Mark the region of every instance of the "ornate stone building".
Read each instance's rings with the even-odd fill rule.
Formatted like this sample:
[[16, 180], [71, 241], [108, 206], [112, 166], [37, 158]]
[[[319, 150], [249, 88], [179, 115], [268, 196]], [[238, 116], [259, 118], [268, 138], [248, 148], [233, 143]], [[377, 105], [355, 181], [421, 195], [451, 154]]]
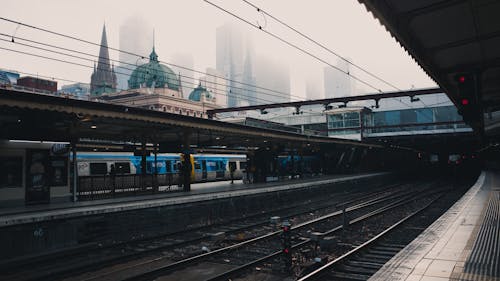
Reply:
[[154, 47], [153, 48], [148, 63], [138, 66], [132, 73], [128, 82], [129, 89], [115, 93], [110, 93], [104, 94], [98, 99], [108, 102], [124, 105], [185, 115], [207, 118], [206, 110], [218, 108], [214, 95], [209, 92], [200, 85], [191, 92], [188, 99], [184, 98], [181, 91], [181, 77], [176, 75], [168, 66], [160, 63]]

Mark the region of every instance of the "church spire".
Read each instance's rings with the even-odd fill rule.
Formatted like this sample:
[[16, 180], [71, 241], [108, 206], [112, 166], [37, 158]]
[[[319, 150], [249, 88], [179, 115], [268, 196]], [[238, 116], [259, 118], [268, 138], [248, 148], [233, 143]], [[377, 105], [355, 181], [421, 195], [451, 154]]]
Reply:
[[99, 55], [97, 63], [97, 68], [95, 68], [93, 73], [91, 77], [91, 93], [95, 95], [99, 95], [103, 93], [112, 92], [116, 91], [116, 76], [111, 66], [109, 55], [108, 45], [106, 31], [106, 27], [104, 23], [103, 27], [100, 46]]

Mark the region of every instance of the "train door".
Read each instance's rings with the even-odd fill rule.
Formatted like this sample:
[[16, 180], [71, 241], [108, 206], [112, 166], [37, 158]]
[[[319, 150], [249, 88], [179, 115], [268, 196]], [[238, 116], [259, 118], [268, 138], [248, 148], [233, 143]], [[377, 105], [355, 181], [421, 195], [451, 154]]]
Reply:
[[206, 160], [202, 160], [202, 180], [207, 180], [207, 165]]

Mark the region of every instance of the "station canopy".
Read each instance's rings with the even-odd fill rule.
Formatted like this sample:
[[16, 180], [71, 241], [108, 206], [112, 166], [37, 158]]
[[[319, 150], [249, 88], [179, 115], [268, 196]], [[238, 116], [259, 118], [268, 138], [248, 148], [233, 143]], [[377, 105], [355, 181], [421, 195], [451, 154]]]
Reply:
[[47, 95], [35, 94], [5, 89], [0, 89], [0, 139], [8, 139], [42, 141], [57, 141], [64, 142], [88, 140], [99, 142], [159, 143], [174, 151], [179, 150], [182, 145], [186, 143], [199, 148], [211, 147], [232, 148], [266, 147], [273, 146], [292, 148], [318, 148], [325, 145], [342, 148], [356, 146], [367, 148], [382, 148], [382, 145], [289, 132], [230, 123], [152, 110], [112, 104], [79, 100]]
[[368, 9], [408, 52], [431, 78], [439, 85], [456, 105], [460, 105], [456, 79], [457, 75], [466, 74], [475, 74], [477, 78], [478, 95], [484, 115], [484, 127], [487, 134], [500, 136], [500, 1], [495, 0], [359, 0]]

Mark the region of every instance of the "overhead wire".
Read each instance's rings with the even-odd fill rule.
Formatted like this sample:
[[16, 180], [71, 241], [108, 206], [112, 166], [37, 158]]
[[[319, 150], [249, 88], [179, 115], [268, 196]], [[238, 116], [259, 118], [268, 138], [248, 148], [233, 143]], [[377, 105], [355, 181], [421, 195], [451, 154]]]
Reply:
[[260, 7], [247, 0], [241, 0], [244, 2], [254, 8], [259, 12], [261, 12], [273, 19], [284, 26], [310, 41], [311, 42], [344, 61], [349, 64], [360, 70], [370, 76], [401, 92], [401, 89], [391, 83], [376, 75], [362, 67], [356, 64], [327, 47], [323, 44], [314, 39], [302, 32], [274, 16]]
[[[220, 6], [208, 0], [203, 0], [207, 3], [226, 13], [247, 24], [263, 32], [287, 45], [304, 53], [329, 66], [356, 80], [369, 87], [379, 92], [380, 94], [384, 92], [380, 89], [354, 75], [349, 72], [345, 71], [321, 58], [302, 48], [295, 44], [288, 41], [269, 31], [264, 29], [260, 26], [251, 22]], [[349, 63], [349, 61], [308, 36], [294, 28], [270, 14], [264, 11], [257, 6], [250, 2], [246, 0], [241, 0], [243, 1], [257, 10], [257, 11], [262, 12], [290, 29], [296, 32], [300, 35], [333, 54]], [[401, 91], [401, 89], [397, 87], [383, 79], [365, 70], [359, 66], [352, 63], [350, 64], [373, 77], [398, 90]], [[411, 107], [411, 106], [401, 101], [400, 102], [405, 105]], [[426, 105], [422, 100], [422, 104]]]
[[[17, 53], [40, 58], [56, 61], [64, 63], [93, 69], [95, 67], [87, 65], [66, 60], [50, 57], [42, 55], [30, 53], [22, 51], [16, 50], [11, 49], [0, 46], [0, 49], [3, 50]], [[215, 94], [222, 95], [229, 97], [236, 97], [241, 96], [251, 98], [255, 100], [260, 100], [268, 102], [272, 102], [271, 101], [264, 99], [256, 97], [244, 95], [242, 94], [234, 95], [231, 91], [228, 93], [222, 93], [215, 91]], [[181, 80], [180, 79], [181, 84], [183, 83], [187, 83], [193, 85], [197, 85], [197, 84], [189, 81]], [[196, 89], [196, 87], [180, 85], [176, 85], [192, 89]], [[128, 76], [128, 74], [115, 71], [114, 72], [115, 74], [126, 75]], [[128, 90], [126, 89], [118, 88], [117, 90]], [[112, 72], [112, 70], [103, 70], [108, 72]]]
[[363, 80], [362, 79], [343, 70], [338, 67], [333, 65], [325, 60], [302, 48], [295, 44], [288, 41], [269, 31], [264, 29], [260, 26], [251, 22], [220, 6], [208, 0], [202, 0], [222, 11], [232, 16], [265, 33], [272, 37], [293, 48], [335, 69], [351, 77], [361, 83], [373, 89], [378, 92], [383, 93], [382, 90]]
[[[59, 54], [79, 59], [96, 62], [95, 60], [61, 52], [40, 47], [18, 42], [19, 40], [9, 40], [0, 38], [0, 41], [3, 41], [41, 50], [45, 51]], [[99, 59], [103, 57], [93, 55], [85, 52], [77, 51], [55, 45], [41, 42], [20, 37], [11, 37], [14, 39], [20, 39], [20, 40], [37, 44], [76, 53]], [[252, 90], [245, 88], [233, 86], [228, 85], [215, 82], [209, 82], [214, 85], [227, 87], [231, 89], [246, 91], [258, 94], [262, 94], [279, 98], [288, 98], [286, 97], [266, 92]], [[108, 58], [110, 61], [137, 67], [137, 65], [119, 60]], [[125, 67], [120, 64], [120, 68], [132, 71], [135, 69]], [[191, 79], [193, 78], [179, 73], [179, 76], [186, 78]], [[0, 36], [10, 37], [10, 35], [0, 32]], [[113, 66], [113, 65], [105, 62], [101, 62], [106, 65]], [[163, 70], [158, 70], [163, 73], [168, 73]], [[276, 102], [271, 100], [265, 100], [271, 102]]]
[[[145, 59], [149, 56], [147, 56], [138, 54], [117, 48], [102, 45], [94, 42], [58, 32], [53, 31], [48, 29], [24, 23], [19, 21], [14, 20], [3, 17], [0, 17], [0, 21], [1, 20], [33, 29], [45, 32], [51, 34], [70, 39], [82, 42], [88, 44], [101, 47], [105, 47], [111, 50], [130, 55], [140, 58]], [[268, 91], [284, 95], [284, 97], [296, 97], [301, 98], [303, 97], [294, 96], [289, 93], [279, 91], [265, 87], [260, 86], [239, 81], [221, 76], [213, 74], [207, 73], [203, 71], [164, 61], [159, 61], [160, 62], [172, 66], [187, 70], [196, 73], [218, 78], [227, 81], [241, 85], [249, 86]]]

